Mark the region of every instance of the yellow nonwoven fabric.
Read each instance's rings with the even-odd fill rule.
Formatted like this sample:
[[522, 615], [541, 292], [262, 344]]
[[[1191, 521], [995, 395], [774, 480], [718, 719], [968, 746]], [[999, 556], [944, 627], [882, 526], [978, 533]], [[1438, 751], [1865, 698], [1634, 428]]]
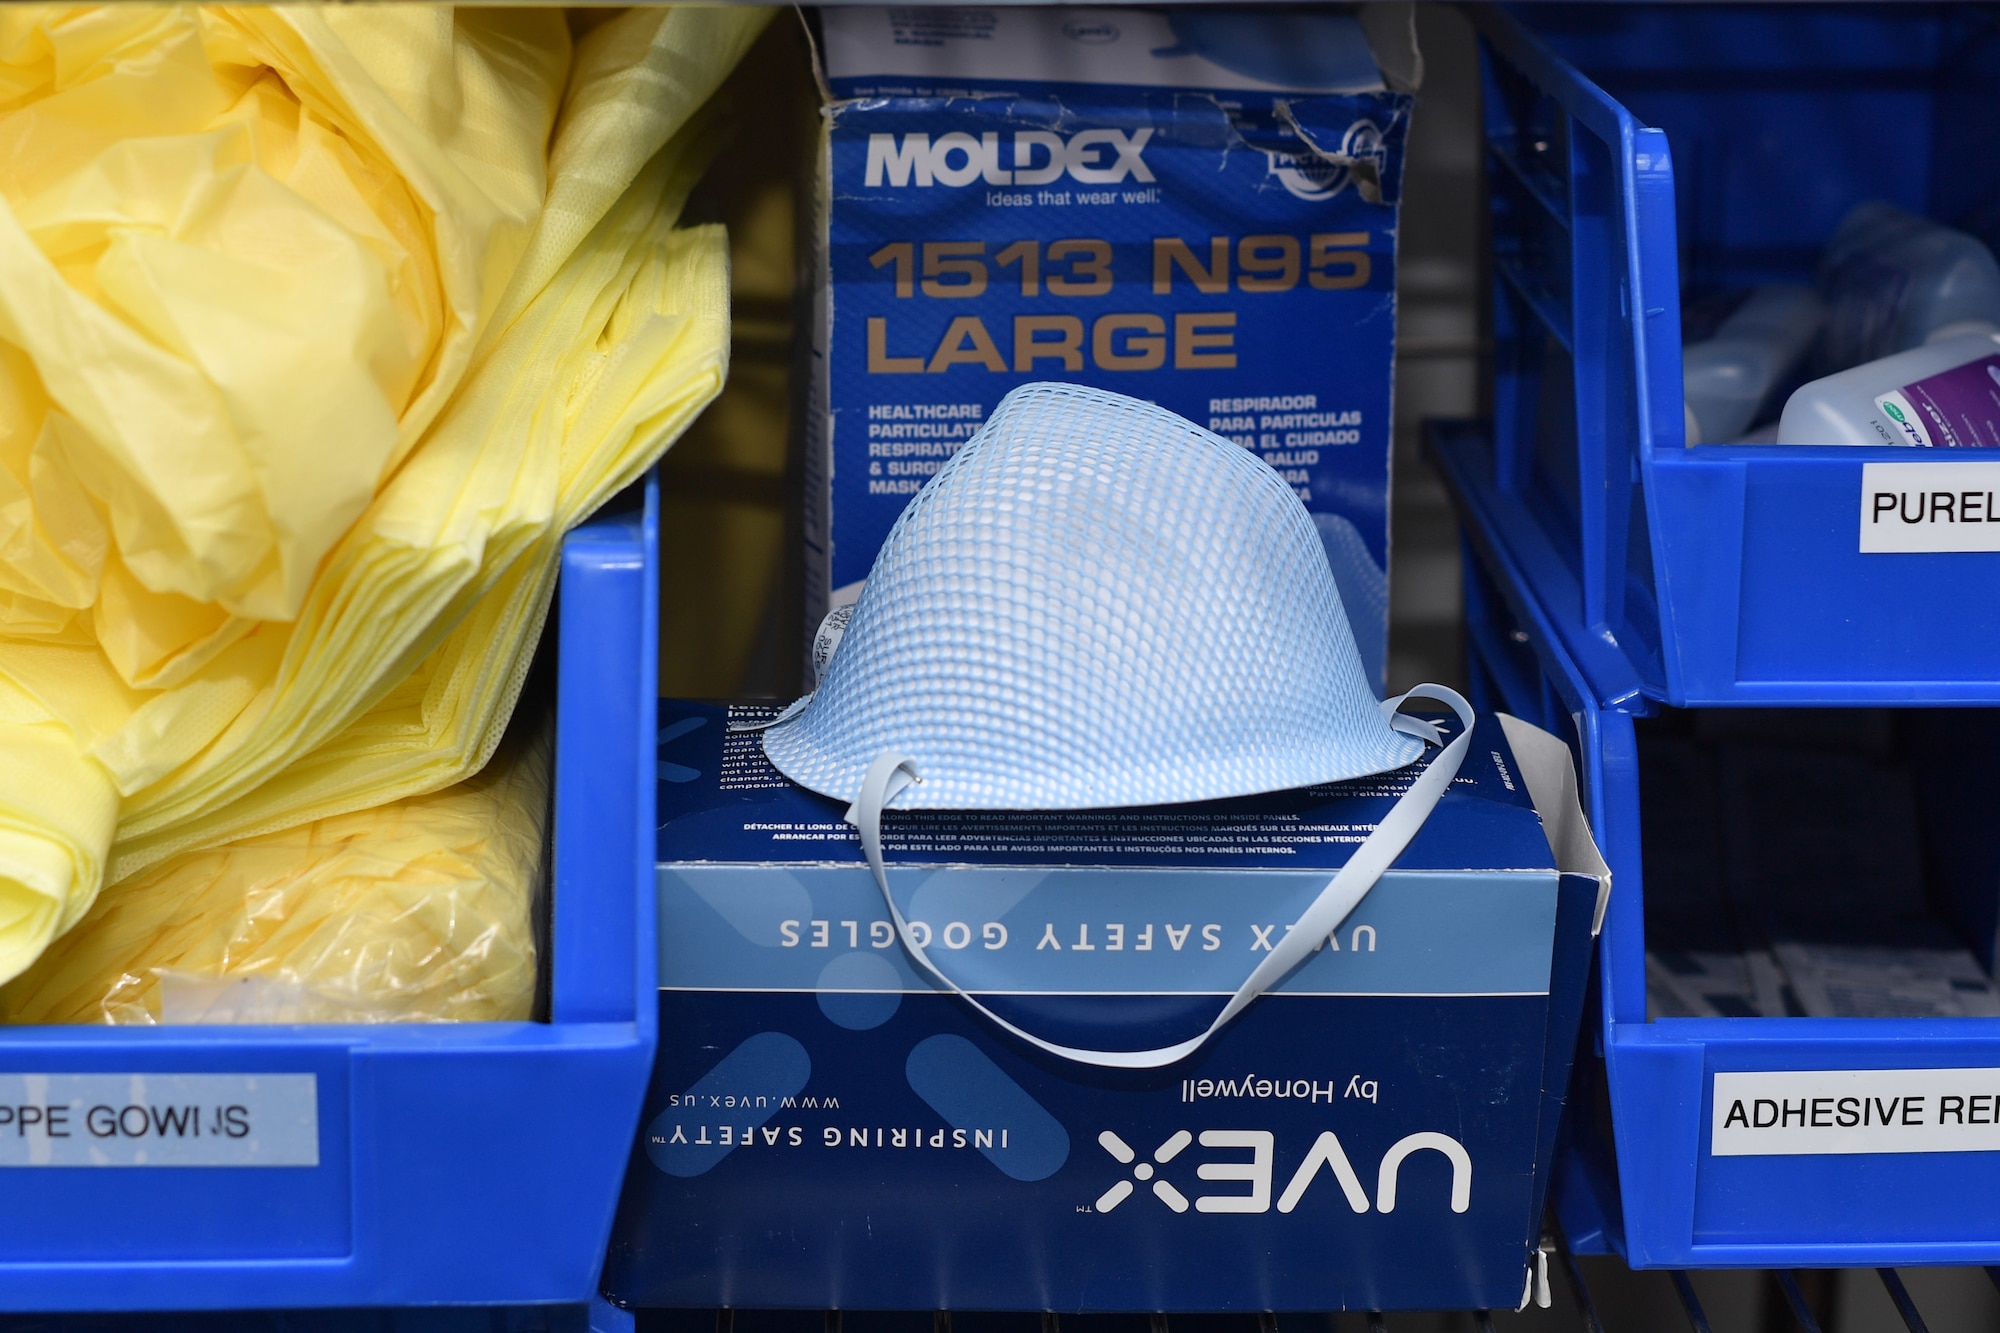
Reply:
[[[298, 615], [315, 569], [452, 394], [538, 220], [547, 187], [544, 153], [570, 65], [567, 29], [555, 11], [387, 7], [362, 11], [124, 7], [78, 9], [6, 6], [0, 19], [0, 321], [15, 399], [29, 409], [12, 422], [27, 468], [7, 468], [31, 495], [36, 455], [77, 489], [64, 503], [103, 511], [113, 543], [24, 543], [24, 559], [0, 562], [10, 592], [78, 612], [105, 578], [118, 588], [97, 624], [112, 664], [130, 685], [160, 683], [230, 636], [230, 620], [285, 621]], [[66, 574], [35, 578], [20, 567], [38, 556]]]
[[16, 974], [87, 908], [100, 888], [173, 855], [440, 788], [475, 772], [498, 744], [550, 599], [561, 533], [642, 472], [720, 389], [727, 359], [727, 257], [717, 228], [673, 229], [712, 143], [697, 113], [770, 16], [738, 7], [643, 9], [614, 14], [574, 41], [559, 11], [399, 6], [0, 8], [0, 152], [22, 167], [0, 175], [0, 770], [47, 768], [57, 779], [18, 798], [0, 777], [0, 981]]
[[[484, 760], [497, 738], [548, 603], [561, 533], [633, 478], [719, 389], [726, 366], [727, 298], [725, 250], [719, 228], [668, 231], [663, 223], [679, 202], [670, 161], [644, 173], [481, 367], [429, 438], [333, 556], [263, 685], [221, 736], [174, 769], [128, 792], [115, 853], [118, 878], [163, 853], [257, 830], [256, 810], [329, 812], [322, 798], [345, 731], [382, 703], [403, 712], [420, 686], [422, 723], [395, 745], [370, 744], [345, 809], [385, 798], [387, 775], [415, 765], [419, 790], [449, 783]], [[146, 756], [178, 755], [175, 726], [200, 736], [200, 720], [170, 719], [145, 741]], [[259, 644], [247, 641], [224, 657], [251, 659]]]
[[446, 790], [171, 859], [109, 891], [25, 973], [0, 990], [0, 1021], [29, 1023], [346, 1022], [527, 1020], [537, 981], [534, 912], [549, 796], [549, 747], [545, 730], [509, 746], [477, 777]]

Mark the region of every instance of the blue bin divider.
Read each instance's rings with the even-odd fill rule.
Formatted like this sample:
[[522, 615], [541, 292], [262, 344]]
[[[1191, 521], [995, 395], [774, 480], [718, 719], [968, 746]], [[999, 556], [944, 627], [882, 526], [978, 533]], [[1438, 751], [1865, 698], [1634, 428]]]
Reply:
[[493, 1307], [414, 1307], [395, 1309], [342, 1309], [175, 1312], [137, 1312], [48, 1315], [0, 1315], [0, 1333], [633, 1333], [633, 1317], [598, 1298], [587, 1306], [578, 1304]]
[[[1606, 699], [1628, 686], [1674, 704], [2000, 703], [2000, 553], [1860, 554], [1863, 465], [1938, 457], [1934, 451], [1818, 446], [1685, 446], [1680, 357], [1682, 297], [1775, 280], [1809, 281], [1819, 249], [1848, 207], [1872, 196], [1991, 234], [2000, 220], [2000, 28], [1964, 7], [1929, 5], [1535, 5], [1508, 14], [1485, 4], [1467, 7], [1484, 38], [1487, 157], [1494, 257], [1495, 429], [1464, 462], [1497, 492], [1496, 519], [1567, 647]], [[1951, 450], [1949, 461], [2000, 463], [2000, 449]]]
[[433, 1025], [0, 1028], [0, 1075], [312, 1074], [316, 1082], [317, 1166], [0, 1166], [0, 1308], [11, 1311], [233, 1309], [585, 1302], [592, 1298], [656, 1043], [653, 859], [653, 735], [657, 688], [657, 494], [649, 480], [643, 511], [598, 519], [569, 535], [562, 555], [550, 1022]]
[[[1566, 739], [1576, 753], [1586, 813], [1613, 875], [1613, 892], [1600, 940], [1594, 1035], [1579, 1063], [1553, 1188], [1558, 1217], [1578, 1252], [1618, 1252], [1636, 1267], [1777, 1267], [1995, 1263], [2000, 1256], [2000, 1152], [1926, 1152], [1804, 1156], [1717, 1156], [1708, 1151], [1713, 1076], [1735, 1071], [2000, 1068], [2000, 1019], [1647, 1018], [1644, 888], [1641, 854], [1638, 720], [1657, 710], [1642, 693], [1604, 704], [1521, 561], [1491, 527], [1490, 492], [1459, 488], [1467, 544], [1466, 619], [1474, 707], [1509, 711]], [[1445, 460], [1477, 456], [1483, 425], [1432, 423], [1432, 452]]]

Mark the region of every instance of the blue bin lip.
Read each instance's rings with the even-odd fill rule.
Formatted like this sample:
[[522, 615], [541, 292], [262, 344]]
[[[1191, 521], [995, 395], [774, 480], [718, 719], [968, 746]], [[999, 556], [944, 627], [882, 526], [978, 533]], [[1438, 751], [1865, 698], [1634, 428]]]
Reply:
[[[643, 509], [584, 524], [563, 545], [566, 616], [621, 617], [621, 626], [569, 626], [589, 663], [559, 695], [551, 886], [556, 902], [545, 965], [551, 969], [551, 1021], [422, 1024], [0, 1027], [0, 1072], [86, 1074], [319, 1072], [323, 1166], [344, 1182], [346, 1252], [209, 1254], [196, 1258], [121, 1257], [115, 1224], [107, 1228], [103, 1257], [49, 1259], [0, 1253], [0, 1307], [21, 1311], [370, 1307], [388, 1304], [578, 1304], [592, 1299], [653, 1058], [657, 1035], [652, 736], [657, 698], [657, 483], [648, 477]], [[161, 1197], [192, 1173], [211, 1186], [220, 1178], [212, 1168], [100, 1168], [0, 1167], [17, 1207], [76, 1207], [77, 1195], [61, 1183], [90, 1178], [88, 1197]], [[498, 1146], [466, 1138], [398, 1099], [414, 1088], [459, 1097], [485, 1128], [518, 1120], [523, 1138], [569, 1125], [592, 1127], [580, 1148], [559, 1145], [539, 1171], [481, 1155]], [[513, 1173], [511, 1185], [547, 1202], [511, 1220], [482, 1213], [477, 1238], [411, 1233], [405, 1214], [433, 1219], [451, 1214], [453, 1181], [479, 1169]], [[580, 921], [624, 908], [593, 937]], [[578, 735], [591, 741], [598, 763], [576, 762]], [[632, 652], [598, 651], [621, 636]], [[589, 678], [595, 664], [616, 686]], [[582, 898], [566, 885], [594, 884]]]
[[1499, 5], [1473, 4], [1460, 7], [1478, 31], [1514, 64], [1535, 79], [1542, 88], [1567, 87], [1572, 93], [1565, 106], [1602, 138], [1629, 147], [1637, 121], [1625, 107]]
[[[1985, 1236], [1868, 1241], [1815, 1239], [1808, 1222], [1784, 1240], [1696, 1240], [1695, 1212], [1704, 1193], [1721, 1187], [1702, 1180], [1712, 1083], [1715, 1073], [1832, 1069], [1981, 1068], [2000, 1064], [2000, 1018], [1918, 1019], [1763, 1018], [1739, 1019], [1689, 1018], [1622, 1023], [1607, 1014], [1604, 1030], [1619, 1181], [1604, 1180], [1600, 1166], [1577, 1152], [1566, 1153], [1560, 1172], [1575, 1177], [1558, 1190], [1558, 1208], [1568, 1226], [1570, 1208], [1602, 1226], [1602, 1242], [1635, 1268], [1828, 1267], [1991, 1264], [2000, 1261], [2000, 1213], [1969, 1219], [1966, 1229]], [[1869, 1163], [1934, 1156], [1930, 1154], [1855, 1154], [1851, 1160]], [[1622, 1210], [1603, 1206], [1605, 1200], [1621, 1200]], [[1955, 1158], [1991, 1154], [1935, 1154]], [[1670, 1179], [1660, 1168], [1674, 1162]]]
[[[1526, 623], [1542, 620], [1533, 645], [1551, 680], [1577, 680], [1590, 700], [1604, 707], [1647, 715], [1652, 711], [1651, 696], [1614, 636], [1601, 626], [1595, 634], [1582, 628], [1581, 617], [1547, 616], [1542, 603], [1581, 606], [1581, 589], [1553, 543], [1520, 502], [1496, 489], [1491, 479], [1493, 453], [1490, 430], [1483, 421], [1428, 421], [1427, 448], [1461, 513], [1461, 530], [1491, 566], [1506, 573], [1503, 589], [1517, 618]], [[1515, 589], [1534, 589], [1535, 601], [1517, 600]]]
[[[1558, 631], [1567, 627], [1545, 609], [1504, 534], [1488, 526], [1497, 509], [1478, 469], [1484, 459], [1477, 422], [1432, 422], [1428, 442], [1463, 510], [1465, 536], [1484, 564], [1515, 622], [1525, 633], [1547, 684], [1573, 720], [1581, 748], [1579, 778], [1588, 817], [1613, 871], [1613, 906], [1600, 941], [1600, 1033], [1611, 1093], [1619, 1180], [1606, 1179], [1599, 1164], [1566, 1139], [1554, 1192], [1559, 1214], [1581, 1252], [1616, 1252], [1634, 1267], [1736, 1267], [1967, 1264], [2000, 1262], [2000, 1213], [1993, 1213], [1985, 1239], [1896, 1240], [1871, 1243], [1815, 1240], [1807, 1233], [1781, 1241], [1696, 1241], [1694, 1227], [1712, 1076], [1717, 1072], [1881, 1068], [2000, 1067], [2000, 1018], [1645, 1018], [1642, 866], [1638, 862], [1636, 808], [1622, 818], [1631, 835], [1621, 840], [1606, 831], [1621, 815], [1606, 780], [1605, 747], [1632, 745], [1631, 721], [1657, 712], [1657, 702], [1631, 686], [1621, 698], [1607, 699], [1580, 667]], [[1855, 1160], [1881, 1161], [1905, 1154], [1864, 1154]]]
[[[1516, 533], [1510, 538], [1602, 699], [1614, 699], [1634, 679], [1648, 696], [1681, 706], [1925, 704], [2000, 704], [2000, 673], [1987, 673], [1964, 637], [1910, 630], [1914, 608], [1894, 633], [1856, 637], [1818, 606], [1797, 647], [1740, 620], [1739, 607], [1782, 581], [1811, 573], [1778, 555], [1794, 540], [1823, 541], [1832, 511], [1820, 506], [1803, 512], [1797, 526], [1747, 514], [1719, 516], [1715, 533], [1691, 518], [1686, 501], [1703, 469], [1817, 468], [1944, 460], [1937, 451], [1833, 446], [1684, 446], [1681, 404], [1677, 227], [1672, 163], [1665, 132], [1645, 124], [1534, 31], [1536, 7], [1471, 6], [1467, 12], [1496, 61], [1512, 67], [1608, 150], [1611, 177], [1589, 196], [1609, 214], [1592, 256], [1577, 251], [1575, 289], [1565, 305], [1534, 289], [1534, 260], [1517, 276], [1504, 258], [1495, 268], [1537, 336], [1543, 326], [1568, 348], [1592, 329], [1606, 337], [1573, 347], [1581, 414], [1586, 383], [1610, 402], [1604, 419], [1579, 420], [1579, 479], [1586, 497], [1605, 492], [1574, 532], [1562, 519], [1539, 544]], [[1977, 567], [1982, 593], [2000, 570], [2000, 553], [1980, 552], [1912, 564], [1888, 577], [1908, 581], [1911, 602], [1871, 575], [1889, 570], [1894, 555], [1868, 555], [1871, 608], [1928, 606], [1949, 600], [1950, 582]], [[1654, 609], [1625, 610], [1628, 560], [1650, 567]], [[1508, 176], [1534, 193], [1562, 228], [1582, 226], [1524, 171]], [[1950, 462], [1994, 461], [2000, 449], [1950, 450]], [[1644, 527], [1626, 520], [1626, 486], [1644, 513]], [[1629, 670], [1600, 660], [1605, 643], [1628, 658]], [[1499, 170], [1514, 164], [1497, 137], [1490, 148]], [[1604, 447], [1603, 431], [1630, 443], [1613, 458]], [[1658, 3], [1643, 9], [1667, 13], [1684, 7]], [[1502, 512], [1518, 529], [1534, 520]], [[1595, 302], [1612, 301], [1608, 322]], [[1517, 452], [1533, 443], [1508, 437]]]
[[1956, 448], [1945, 450], [1890, 446], [1867, 446], [1823, 444], [1766, 445], [1706, 444], [1658, 452], [1655, 461], [1664, 466], [1683, 466], [1710, 463], [1746, 464], [1813, 465], [1828, 463], [1910, 463], [1932, 459], [1945, 462], [2000, 462], [2000, 447]]
[[[1550, 636], [1562, 645], [1594, 700], [1603, 706], [1647, 715], [1638, 699], [1687, 707], [1838, 706], [1959, 706], [2000, 704], [2000, 674], [1967, 679], [1864, 681], [1834, 678], [1823, 681], [1740, 682], [1720, 697], [1675, 697], [1643, 679], [1616, 633], [1608, 625], [1585, 626], [1581, 612], [1583, 595], [1574, 572], [1548, 533], [1521, 501], [1500, 491], [1492, 479], [1493, 450], [1488, 426], [1477, 422], [1433, 422], [1429, 449], [1455, 500], [1468, 519], [1465, 529], [1490, 563], [1508, 570], [1546, 608]], [[1913, 462], [1910, 449], [1839, 446], [1703, 446], [1657, 455], [1652, 466], [1664, 475], [1821, 468], [1830, 463], [1854, 469], [1869, 463]], [[1871, 556], [1879, 561], [1994, 560], [1992, 552], [1957, 555]], [[1953, 450], [1950, 461], [2000, 462], [2000, 449]], [[1674, 577], [1671, 568], [1662, 571], [1663, 582]]]

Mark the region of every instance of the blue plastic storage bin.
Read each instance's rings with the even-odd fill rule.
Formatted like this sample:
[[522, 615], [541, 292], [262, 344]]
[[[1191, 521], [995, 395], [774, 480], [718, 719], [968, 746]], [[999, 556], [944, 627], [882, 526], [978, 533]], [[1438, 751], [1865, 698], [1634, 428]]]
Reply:
[[[1762, 1071], [1977, 1070], [2000, 1087], [2000, 1019], [1648, 1018], [1646, 978], [1646, 890], [1641, 845], [1643, 719], [1662, 710], [1641, 694], [1602, 704], [1548, 608], [1539, 601], [1527, 565], [1495, 537], [1494, 515], [1475, 498], [1465, 509], [1467, 640], [1475, 707], [1510, 711], [1567, 739], [1577, 754], [1585, 807], [1614, 878], [1601, 940], [1595, 1014], [1586, 1014], [1586, 1058], [1580, 1058], [1553, 1189], [1558, 1217], [1579, 1253], [1620, 1252], [1634, 1267], [1902, 1265], [2000, 1262], [2000, 1151], [1880, 1152], [1798, 1155], [1716, 1155], [1713, 1151], [1715, 1076]], [[1933, 858], [1972, 860], [1968, 874], [2000, 892], [2000, 869], [1974, 787], [1962, 818], [1953, 811], [1962, 843], [1928, 848]], [[1432, 426], [1433, 447], [1448, 458], [1482, 447], [1482, 426], [1453, 423]], [[1960, 906], [1961, 928], [1993, 930], [1992, 919], [1969, 921], [1974, 909]]]
[[[496, 1307], [416, 1307], [392, 1309], [340, 1309], [173, 1312], [156, 1311], [50, 1315], [40, 1314], [0, 1315], [0, 1333], [634, 1333], [632, 1314], [612, 1308], [600, 1298], [587, 1305], [539, 1305]], [[707, 1332], [714, 1327], [713, 1311], [709, 1315]]]
[[1494, 265], [1495, 429], [1461, 463], [1494, 489], [1494, 517], [1568, 649], [1606, 697], [1628, 684], [1671, 704], [2000, 702], [2000, 553], [1860, 554], [1863, 465], [1944, 460], [2000, 465], [2000, 450], [1685, 446], [1680, 354], [1682, 299], [1767, 281], [1809, 281], [1821, 246], [1853, 203], [1875, 197], [1994, 238], [2000, 225], [2000, 24], [1980, 5], [1541, 5], [1506, 13], [1482, 4], [1467, 7], [1484, 38], [1486, 139]]
[[595, 520], [565, 541], [561, 579], [549, 1022], [431, 1025], [100, 1028], [0, 1028], [0, 1085], [36, 1092], [33, 1076], [222, 1076], [228, 1083], [185, 1084], [201, 1090], [302, 1087], [317, 1130], [291, 1127], [285, 1146], [317, 1158], [316, 1166], [0, 1166], [0, 1309], [16, 1311], [212, 1309], [584, 1302], [592, 1298], [656, 1043], [653, 722], [657, 689], [657, 496], [649, 482], [643, 509]]

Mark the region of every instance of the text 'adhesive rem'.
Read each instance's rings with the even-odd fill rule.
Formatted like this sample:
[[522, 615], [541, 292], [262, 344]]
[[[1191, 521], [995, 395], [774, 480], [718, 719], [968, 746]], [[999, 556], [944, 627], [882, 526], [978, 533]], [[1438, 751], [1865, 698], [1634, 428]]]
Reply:
[[1714, 1083], [1711, 1153], [1720, 1156], [2000, 1151], [2000, 1068], [1962, 1068], [1716, 1073]]

